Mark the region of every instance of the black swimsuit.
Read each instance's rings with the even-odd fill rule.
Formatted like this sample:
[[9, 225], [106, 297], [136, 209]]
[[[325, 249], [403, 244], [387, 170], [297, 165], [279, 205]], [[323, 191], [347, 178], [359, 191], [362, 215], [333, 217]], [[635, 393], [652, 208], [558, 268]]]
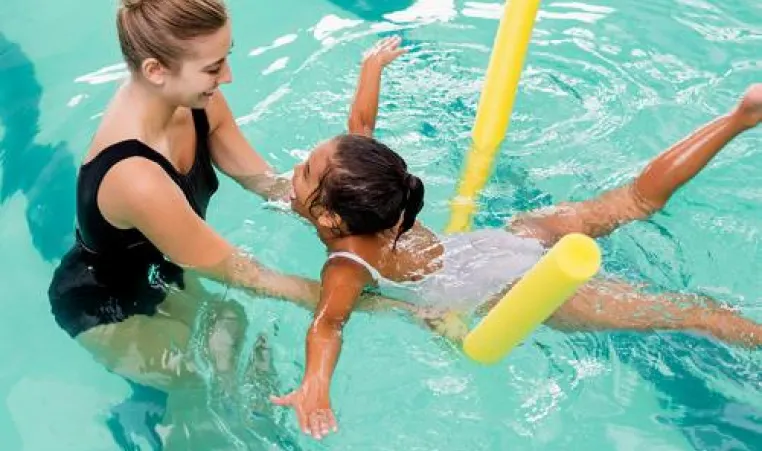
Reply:
[[58, 324], [73, 337], [95, 326], [120, 322], [135, 314], [153, 315], [167, 294], [162, 284], [173, 284], [183, 289], [181, 268], [165, 259], [162, 253], [137, 229], [121, 230], [108, 223], [99, 210], [97, 203], [98, 190], [105, 175], [117, 163], [132, 157], [146, 158], [161, 166], [182, 190], [193, 209], [203, 219], [210, 199], [220, 184], [213, 167], [208, 143], [209, 123], [204, 110], [192, 110], [193, 121], [196, 132], [196, 145], [194, 162], [189, 172], [185, 175], [178, 172], [166, 158], [138, 140], [125, 140], [112, 145], [81, 167], [78, 177], [76, 198], [78, 226], [75, 243], [55, 271], [48, 293], [53, 314]]

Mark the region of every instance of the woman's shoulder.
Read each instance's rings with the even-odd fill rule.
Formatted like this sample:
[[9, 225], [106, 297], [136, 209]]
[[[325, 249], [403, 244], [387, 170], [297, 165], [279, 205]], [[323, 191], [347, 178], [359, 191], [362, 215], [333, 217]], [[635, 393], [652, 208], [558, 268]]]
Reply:
[[135, 146], [141, 134], [139, 128], [136, 124], [138, 122], [134, 116], [127, 113], [128, 105], [121, 105], [120, 101], [114, 99], [112, 102], [102, 114], [97, 128], [94, 132], [88, 145], [88, 149], [82, 163], [85, 165], [99, 157], [106, 152], [116, 148], [127, 148]]

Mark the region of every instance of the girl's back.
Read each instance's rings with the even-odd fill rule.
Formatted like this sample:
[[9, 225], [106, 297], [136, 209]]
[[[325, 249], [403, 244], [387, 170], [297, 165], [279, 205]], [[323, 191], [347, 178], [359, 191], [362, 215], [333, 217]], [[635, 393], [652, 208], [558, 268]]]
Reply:
[[[362, 253], [362, 247], [356, 248], [358, 252], [335, 251], [329, 252], [329, 258], [347, 258], [364, 266], [375, 280], [379, 294], [415, 304], [436, 307], [465, 309], [473, 307], [502, 292], [530, 269], [544, 255], [545, 249], [536, 239], [518, 237], [503, 229], [484, 229], [475, 231], [439, 237], [439, 242], [427, 244], [421, 240], [407, 240], [395, 251], [390, 253], [390, 259], [386, 262], [374, 261], [372, 254]], [[433, 247], [441, 247], [440, 255], [432, 260], [424, 257], [428, 267], [434, 270], [424, 272], [426, 266], [421, 266], [421, 257], [430, 252]], [[417, 268], [421, 268], [420, 272], [413, 272], [400, 279], [395, 268]]]

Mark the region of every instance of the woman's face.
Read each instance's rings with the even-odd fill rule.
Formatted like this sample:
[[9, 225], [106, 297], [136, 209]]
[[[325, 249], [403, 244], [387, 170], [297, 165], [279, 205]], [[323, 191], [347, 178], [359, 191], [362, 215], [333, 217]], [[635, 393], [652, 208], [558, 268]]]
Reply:
[[163, 79], [162, 90], [170, 99], [173, 103], [191, 108], [205, 108], [220, 85], [229, 83], [233, 80], [228, 61], [228, 57], [232, 44], [230, 23], [209, 35], [196, 37], [187, 42], [188, 49], [187, 54], [180, 62], [175, 70], [167, 70]]

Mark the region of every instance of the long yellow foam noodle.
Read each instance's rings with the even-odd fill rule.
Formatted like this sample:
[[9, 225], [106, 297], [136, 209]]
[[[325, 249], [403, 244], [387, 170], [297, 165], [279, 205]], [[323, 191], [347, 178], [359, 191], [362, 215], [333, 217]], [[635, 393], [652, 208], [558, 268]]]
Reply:
[[467, 155], [457, 197], [452, 201], [450, 224], [445, 228], [447, 232], [467, 231], [470, 226], [471, 217], [475, 209], [475, 198], [490, 176], [493, 160], [508, 128], [519, 81], [538, 9], [541, 0], [508, 0], [496, 34], [472, 133], [473, 144]]
[[463, 344], [464, 352], [471, 358], [479, 362], [488, 364], [497, 362], [523, 340], [544, 321], [573, 294], [579, 287], [597, 273], [601, 264], [601, 252], [596, 242], [588, 236], [576, 233], [567, 235], [548, 251], [533, 268], [524, 275], [500, 301], [465, 338]]

